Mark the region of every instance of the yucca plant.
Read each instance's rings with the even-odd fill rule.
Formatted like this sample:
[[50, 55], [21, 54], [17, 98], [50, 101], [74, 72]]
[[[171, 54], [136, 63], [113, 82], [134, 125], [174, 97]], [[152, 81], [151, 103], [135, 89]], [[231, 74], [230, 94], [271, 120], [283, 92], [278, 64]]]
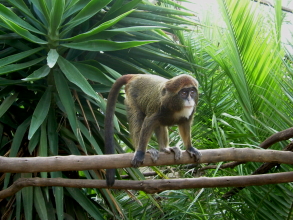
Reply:
[[[66, 155], [82, 155], [103, 154], [103, 124], [107, 93], [115, 79], [125, 73], [156, 73], [170, 78], [173, 74], [160, 67], [158, 62], [185, 69], [191, 69], [191, 64], [184, 59], [180, 52], [180, 47], [172, 38], [176, 29], [186, 29], [185, 25], [194, 25], [194, 23], [184, 19], [180, 16], [192, 16], [193, 14], [164, 7], [163, 5], [175, 5], [170, 1], [159, 1], [157, 6], [142, 0], [7, 0], [0, 3], [0, 41], [1, 45], [0, 60], [0, 155], [10, 157]], [[101, 219], [115, 216], [126, 218], [125, 212], [109, 190], [79, 189], [56, 187], [51, 188], [27, 187], [12, 197], [1, 201], [0, 215], [5, 219]], [[81, 172], [59, 172], [27, 174], [2, 174], [0, 183], [3, 190], [20, 177], [30, 177], [99, 178], [103, 178], [103, 173], [99, 171], [85, 171]], [[118, 104], [116, 112], [121, 125], [116, 122], [117, 135], [124, 146], [130, 146], [126, 124], [124, 106]], [[134, 178], [140, 176], [139, 172], [131, 169], [125, 169]], [[150, 195], [145, 195], [156, 207], [160, 207]], [[118, 153], [124, 151], [117, 143]]]

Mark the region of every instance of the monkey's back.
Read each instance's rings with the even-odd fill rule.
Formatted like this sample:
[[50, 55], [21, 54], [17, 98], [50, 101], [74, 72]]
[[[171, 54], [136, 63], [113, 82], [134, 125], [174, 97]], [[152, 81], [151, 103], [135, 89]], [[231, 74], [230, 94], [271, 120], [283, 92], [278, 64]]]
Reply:
[[133, 106], [138, 109], [146, 115], [149, 115], [157, 111], [161, 104], [160, 96], [164, 85], [168, 80], [162, 77], [153, 75], [141, 74], [137, 74], [127, 83], [125, 89], [126, 95], [125, 104], [129, 107]]

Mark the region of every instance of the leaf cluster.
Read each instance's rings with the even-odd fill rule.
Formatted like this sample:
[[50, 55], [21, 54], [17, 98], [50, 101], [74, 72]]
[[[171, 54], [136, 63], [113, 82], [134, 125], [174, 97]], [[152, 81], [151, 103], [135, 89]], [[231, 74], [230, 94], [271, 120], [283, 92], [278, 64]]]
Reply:
[[[196, 24], [182, 17], [194, 14], [162, 6], [167, 5], [172, 6], [172, 1], [154, 5], [148, 1], [136, 0], [9, 0], [0, 2], [0, 155], [12, 157], [35, 156], [103, 154], [103, 130], [107, 93], [115, 79], [125, 73], [154, 73], [169, 77], [173, 75], [160, 66], [159, 61], [190, 71], [192, 65], [180, 54], [180, 46], [172, 38], [174, 30], [188, 29], [187, 25]], [[23, 216], [27, 219], [58, 219], [70, 218], [79, 219], [101, 219], [105, 216], [125, 216], [125, 213], [117, 201], [108, 190], [88, 190], [56, 187], [50, 188], [26, 188], [10, 199], [1, 201], [1, 215], [8, 219], [13, 218], [19, 219]], [[92, 171], [39, 173], [33, 174], [2, 174], [0, 184], [4, 189], [20, 177], [55, 177], [102, 179], [104, 174], [101, 170]], [[127, 129], [124, 105], [118, 104], [115, 125], [119, 139], [124, 142], [123, 146], [130, 145]], [[141, 176], [140, 171], [129, 169], [124, 170], [133, 178]], [[117, 142], [117, 152], [124, 152]]]

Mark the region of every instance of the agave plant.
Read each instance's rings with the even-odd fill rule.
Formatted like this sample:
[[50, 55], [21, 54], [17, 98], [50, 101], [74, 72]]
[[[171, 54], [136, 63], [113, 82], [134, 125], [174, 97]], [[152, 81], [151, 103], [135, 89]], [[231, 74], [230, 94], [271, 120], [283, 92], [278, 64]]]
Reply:
[[[82, 155], [103, 154], [103, 124], [107, 93], [115, 79], [125, 73], [154, 73], [169, 77], [173, 75], [157, 64], [167, 62], [169, 66], [191, 69], [191, 64], [185, 60], [180, 51], [180, 46], [173, 40], [174, 30], [185, 29], [184, 25], [194, 25], [191, 21], [186, 20], [181, 16], [190, 16], [194, 14], [162, 6], [167, 4], [183, 8], [173, 2], [164, 1], [154, 5], [146, 1], [134, 0], [7, 0], [0, 3], [0, 40], [1, 46], [0, 59], [0, 151], [2, 156], [17, 157], [27, 156]], [[77, 189], [57, 187], [49, 188], [27, 187], [12, 197], [1, 201], [1, 216], [6, 219], [26, 217], [24, 219], [71, 219], [101, 219], [107, 216], [125, 216], [125, 212], [109, 190]], [[1, 176], [1, 187], [5, 189], [20, 177], [31, 177], [98, 178], [103, 178], [103, 173], [98, 170], [92, 171], [15, 174], [6, 173]], [[124, 145], [130, 146], [126, 124], [124, 106], [118, 104], [116, 111], [121, 126], [116, 122], [117, 136]], [[131, 169], [124, 169], [134, 178], [140, 176], [139, 172]], [[124, 152], [122, 148], [117, 144], [117, 151]], [[150, 198], [153, 203], [157, 205], [152, 196], [144, 195]]]

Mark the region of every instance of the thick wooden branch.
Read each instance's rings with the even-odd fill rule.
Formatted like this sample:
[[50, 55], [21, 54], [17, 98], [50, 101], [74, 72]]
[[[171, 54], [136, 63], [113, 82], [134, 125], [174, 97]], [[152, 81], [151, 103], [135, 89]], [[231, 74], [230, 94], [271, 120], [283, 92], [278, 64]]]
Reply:
[[[152, 180], [137, 181], [121, 180], [116, 180], [114, 186], [109, 188], [114, 189], [142, 190], [148, 193], [154, 193], [166, 190], [172, 190], [196, 188], [232, 187], [234, 187], [271, 184], [284, 183], [293, 181], [293, 172], [283, 172], [285, 173], [268, 174], [245, 176], [221, 177], [214, 177], [212, 178], [206, 177], [183, 179], [174, 179]], [[49, 179], [45, 178], [20, 178], [7, 189], [0, 191], [0, 199], [2, 199], [13, 195], [23, 188], [30, 186], [38, 186], [42, 187], [47, 186], [56, 186], [80, 188], [108, 188], [105, 180], [89, 180], [71, 179], [53, 178]]]
[[[133, 156], [132, 152], [127, 154], [104, 155], [88, 156], [64, 156], [42, 157], [28, 157], [16, 158], [0, 157], [0, 172], [7, 173], [20, 173], [41, 172], [64, 171], [86, 170], [97, 169], [122, 168], [131, 167], [130, 162]], [[288, 152], [272, 150], [263, 150], [244, 148], [226, 148], [224, 149], [215, 149], [201, 150], [202, 156], [200, 163], [214, 163], [224, 161], [241, 161], [264, 162], [271, 162], [278, 163], [293, 164], [293, 152]], [[146, 154], [145, 160], [143, 166], [156, 166], [165, 165], [188, 164], [194, 163], [194, 159], [190, 157], [188, 153], [184, 151], [181, 159], [176, 161], [174, 158], [174, 154], [160, 153], [159, 160], [155, 163], [152, 161], [150, 155]]]
[[[281, 141], [287, 140], [291, 138], [293, 138], [293, 127], [287, 129], [276, 133], [272, 135], [263, 141], [259, 146], [259, 148], [267, 149], [268, 148], [272, 146], [272, 145]], [[242, 162], [237, 161], [233, 161], [233, 162], [223, 164], [219, 167], [220, 169], [231, 168], [238, 166], [238, 165], [246, 163], [245, 161], [240, 161]], [[214, 169], [218, 168], [217, 165], [211, 165], [203, 168], [201, 168], [201, 171], [208, 169]], [[284, 150], [286, 150], [285, 148]]]
[[[130, 167], [130, 162], [132, 158], [133, 154], [122, 154], [118, 155], [81, 156], [63, 156], [27, 158], [12, 158], [0, 157], [0, 172], [10, 172], [14, 173], [37, 172], [67, 171], [97, 169]], [[152, 180], [140, 181], [116, 180], [115, 184], [111, 189], [125, 189], [142, 190], [148, 193], [153, 193], [173, 189], [177, 189], [223, 187], [237, 187], [281, 183], [289, 182], [293, 181], [293, 172], [287, 172], [283, 173], [235, 177], [219, 177], [213, 178], [203, 177], [190, 179]], [[201, 150], [202, 156], [200, 163], [213, 163], [223, 161], [243, 161], [266, 162], [293, 164], [293, 152], [269, 150], [255, 150], [247, 148], [240, 149], [232, 148], [225, 149]], [[54, 178], [48, 179], [44, 178], [21, 178], [15, 182], [8, 188], [0, 192], [0, 199], [13, 195], [24, 187], [31, 186], [57, 186], [83, 188], [108, 188], [105, 180], [90, 180], [70, 179]], [[169, 154], [161, 153], [159, 160], [154, 164], [150, 157], [147, 153], [143, 166], [152, 166], [195, 163], [187, 152], [183, 152], [183, 157], [178, 161], [174, 161], [174, 154]]]

